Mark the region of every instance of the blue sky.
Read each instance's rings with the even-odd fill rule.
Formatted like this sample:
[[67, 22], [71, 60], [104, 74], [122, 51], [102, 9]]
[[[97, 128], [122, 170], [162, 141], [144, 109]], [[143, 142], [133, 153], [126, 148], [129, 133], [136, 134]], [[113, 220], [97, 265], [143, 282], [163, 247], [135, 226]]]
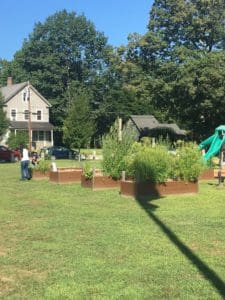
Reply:
[[33, 30], [35, 23], [40, 22], [44, 22], [48, 16], [52, 15], [56, 12], [65, 9], [69, 12], [74, 11], [79, 15], [83, 13], [86, 17], [88, 19], [93, 22], [97, 30], [103, 32], [108, 39], [109, 43], [114, 46], [118, 46], [122, 44], [127, 44], [127, 37], [129, 33], [137, 32], [141, 34], [146, 32], [149, 19], [149, 14], [153, 1], [154, 0], [7, 0], [0, 0], [0, 58], [10, 60], [12, 60], [16, 51], [21, 49], [24, 40]]

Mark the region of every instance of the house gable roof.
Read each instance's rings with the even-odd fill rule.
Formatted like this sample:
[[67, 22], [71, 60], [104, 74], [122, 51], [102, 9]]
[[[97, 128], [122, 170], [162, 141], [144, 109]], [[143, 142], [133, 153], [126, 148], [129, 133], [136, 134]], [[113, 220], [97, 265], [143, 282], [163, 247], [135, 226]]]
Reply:
[[147, 128], [152, 129], [150, 128], [155, 128], [159, 123], [156, 118], [152, 115], [131, 115], [130, 117], [133, 122], [139, 131], [141, 131]]
[[27, 82], [21, 82], [23, 83], [14, 84], [7, 86], [1, 87], [1, 92], [4, 98], [4, 103], [6, 103], [9, 101], [17, 94], [22, 90], [29, 85], [30, 88], [45, 102], [48, 107], [51, 107], [51, 105], [46, 98], [43, 97], [32, 85]]
[[173, 123], [172, 124], [160, 123], [158, 121], [153, 115], [131, 115], [130, 118], [133, 123], [136, 127], [140, 133], [149, 132], [147, 131], [164, 130], [168, 130], [177, 135], [182, 135], [182, 136], [186, 135], [186, 131], [179, 128], [177, 124]]

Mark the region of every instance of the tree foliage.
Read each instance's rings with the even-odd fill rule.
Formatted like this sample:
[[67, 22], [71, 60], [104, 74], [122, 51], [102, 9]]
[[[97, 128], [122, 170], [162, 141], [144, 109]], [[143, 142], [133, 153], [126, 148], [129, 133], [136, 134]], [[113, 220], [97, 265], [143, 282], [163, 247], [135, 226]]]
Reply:
[[120, 141], [119, 134], [119, 124], [117, 119], [110, 129], [110, 132], [103, 136], [102, 142], [103, 146], [103, 159], [102, 164], [103, 170], [105, 174], [114, 178], [119, 179], [121, 176], [123, 170], [125, 170], [125, 158], [128, 152], [135, 140], [135, 132], [130, 128], [124, 128], [122, 132], [122, 138]]
[[214, 1], [206, 0], [155, 0], [150, 14], [150, 18], [148, 26], [149, 32], [147, 35], [147, 40], [152, 41], [154, 45], [148, 44], [156, 54], [160, 54], [164, 57], [170, 57], [173, 50], [177, 47], [183, 46], [192, 50], [201, 50], [209, 52], [221, 48], [225, 33], [224, 23], [225, 15], [225, 2], [222, 0], [216, 0]]
[[148, 88], [150, 101], [153, 113], [162, 121], [172, 122], [177, 122], [182, 128], [187, 129], [192, 133], [190, 137], [199, 139], [213, 131], [215, 127], [224, 122], [223, 118], [224, 112], [224, 82], [225, 78], [224, 67], [225, 13], [225, 2], [221, 0], [212, 1], [204, 0], [168, 0], [155, 0], [150, 13], [150, 19], [148, 25], [148, 31], [144, 36], [133, 39], [127, 52], [128, 58], [138, 65], [142, 67]]
[[4, 104], [3, 97], [0, 92], [0, 136], [1, 136], [5, 133], [7, 129], [9, 124], [9, 120], [7, 119], [6, 114], [4, 110]]
[[72, 148], [76, 148], [80, 149], [82, 147], [87, 147], [90, 143], [93, 135], [95, 131], [95, 124], [91, 114], [90, 105], [90, 99], [91, 95], [87, 93], [86, 89], [84, 89], [78, 82], [72, 82], [66, 94], [69, 100], [68, 115], [64, 122], [63, 129], [63, 139], [66, 145]]
[[[192, 133], [191, 138], [198, 139], [208, 135], [217, 126], [223, 123], [224, 103], [225, 60], [224, 56], [225, 46], [225, 0], [155, 0], [151, 10], [146, 34], [142, 35], [135, 33], [128, 35], [128, 45], [119, 47], [114, 49], [107, 44], [107, 40], [103, 33], [96, 31], [94, 24], [87, 20], [84, 15], [62, 11], [51, 16], [43, 23], [37, 23], [29, 37], [24, 43], [22, 49], [17, 52], [12, 62], [0, 61], [0, 81], [5, 83], [7, 76], [12, 75], [16, 82], [31, 80], [32, 84], [52, 103], [51, 120], [60, 131], [65, 119], [69, 122], [68, 107], [72, 107], [69, 99], [69, 92], [74, 81], [82, 84], [82, 93], [90, 96], [81, 96], [88, 99], [88, 105], [96, 124], [95, 136], [99, 137], [105, 134], [118, 116], [126, 120], [132, 114], [152, 114], [162, 122], [176, 122], [183, 129], [187, 129]], [[75, 91], [74, 97], [78, 97]]]
[[101, 73], [107, 63], [107, 59], [109, 48], [106, 37], [102, 33], [97, 31], [92, 23], [86, 19], [85, 15], [78, 15], [73, 12], [69, 13], [63, 10], [47, 18], [45, 22], [36, 24], [33, 31], [23, 45], [22, 49], [16, 53], [12, 66], [13, 76], [17, 82], [25, 81], [29, 80], [53, 105], [52, 110], [51, 120], [56, 126], [61, 126], [66, 115], [67, 100], [64, 95], [70, 82], [75, 81], [79, 81], [86, 85], [90, 85], [93, 77]]
[[17, 133], [11, 132], [7, 141], [7, 145], [11, 148], [14, 149], [23, 147], [21, 146], [23, 145], [27, 145], [29, 144], [29, 140], [28, 133], [27, 131], [17, 131]]

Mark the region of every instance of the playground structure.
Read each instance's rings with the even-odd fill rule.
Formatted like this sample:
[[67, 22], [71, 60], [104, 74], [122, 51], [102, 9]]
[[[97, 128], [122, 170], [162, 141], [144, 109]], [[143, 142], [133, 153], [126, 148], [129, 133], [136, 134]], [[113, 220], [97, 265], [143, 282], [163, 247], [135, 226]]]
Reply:
[[219, 173], [218, 171], [219, 184], [224, 181], [224, 177], [222, 175], [223, 164], [224, 156], [223, 149], [223, 145], [225, 145], [225, 125], [221, 125], [215, 129], [215, 133], [202, 142], [200, 143], [199, 147], [201, 150], [204, 149], [208, 148], [208, 149], [203, 156], [204, 160], [207, 161], [212, 157], [218, 155], [219, 153]]

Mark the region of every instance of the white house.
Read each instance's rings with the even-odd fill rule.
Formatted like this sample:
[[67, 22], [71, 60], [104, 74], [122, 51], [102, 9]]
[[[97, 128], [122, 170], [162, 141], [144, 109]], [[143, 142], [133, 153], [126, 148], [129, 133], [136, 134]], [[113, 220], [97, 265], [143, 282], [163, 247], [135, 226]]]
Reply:
[[45, 146], [51, 146], [54, 144], [53, 137], [53, 131], [54, 127], [49, 121], [49, 109], [51, 105], [29, 82], [25, 82], [17, 84], [13, 84], [12, 77], [8, 77], [7, 86], [6, 86], [0, 88], [4, 101], [4, 109], [6, 112], [7, 117], [10, 121], [9, 129], [5, 136], [2, 137], [0, 141], [1, 144], [5, 144], [10, 132], [16, 133], [21, 130], [25, 130], [29, 133], [32, 144], [32, 149], [39, 149]]

